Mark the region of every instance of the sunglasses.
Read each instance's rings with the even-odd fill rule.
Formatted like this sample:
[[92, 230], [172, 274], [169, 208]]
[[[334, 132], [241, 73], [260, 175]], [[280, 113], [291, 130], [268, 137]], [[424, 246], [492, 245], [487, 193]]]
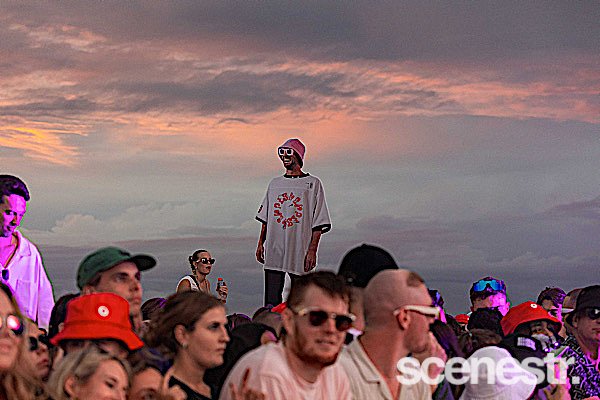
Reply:
[[198, 260], [196, 260], [203, 264], [209, 264], [213, 265], [214, 264], [216, 260], [213, 258], [202, 258]]
[[2, 280], [7, 281], [9, 278], [9, 270], [7, 268], [3, 268], [1, 272]]
[[588, 308], [585, 310], [585, 314], [589, 319], [594, 320], [598, 320], [600, 317], [600, 308]]
[[278, 148], [278, 155], [281, 156], [292, 156], [294, 151], [290, 148]]
[[308, 307], [297, 311], [292, 310], [296, 315], [303, 316], [308, 315], [309, 323], [313, 326], [317, 327], [323, 325], [330, 318], [335, 321], [335, 326], [338, 331], [346, 331], [351, 327], [353, 322], [356, 318], [353, 314], [343, 314], [329, 313], [323, 310], [318, 309], [313, 307]]
[[24, 330], [23, 320], [19, 317], [10, 313], [9, 315], [0, 318], [0, 328], [6, 326], [13, 334], [17, 336], [21, 336]]
[[481, 292], [485, 291], [489, 287], [493, 291], [506, 291], [505, 285], [503, 281], [494, 279], [483, 279], [478, 281], [473, 284], [472, 289], [475, 292]]
[[40, 343], [46, 345], [44, 346], [49, 347], [49, 339], [47, 335], [43, 334], [42, 334], [37, 337], [38, 338], [30, 336], [29, 339], [30, 345], [29, 349], [32, 353], [33, 352], [39, 349], [40, 345]]
[[439, 318], [440, 314], [440, 310], [439, 307], [433, 306], [411, 305], [406, 305], [398, 308], [393, 311], [393, 315], [396, 316], [400, 313], [401, 309], [403, 309], [416, 312], [426, 317]]

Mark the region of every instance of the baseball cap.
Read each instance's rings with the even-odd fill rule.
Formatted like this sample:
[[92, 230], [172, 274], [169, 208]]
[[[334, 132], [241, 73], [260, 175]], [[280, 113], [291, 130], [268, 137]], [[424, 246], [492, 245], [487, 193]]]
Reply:
[[578, 312], [585, 309], [590, 308], [600, 308], [600, 285], [592, 285], [594, 286], [589, 286], [582, 289], [577, 297], [576, 302], [575, 309], [567, 315], [566, 319], [569, 324], [572, 324], [572, 320], [574, 315]]
[[120, 263], [128, 261], [132, 262], [137, 266], [140, 271], [148, 270], [156, 265], [156, 259], [149, 255], [142, 254], [132, 255], [125, 250], [115, 247], [104, 247], [93, 252], [85, 257], [79, 266], [77, 274], [77, 284], [80, 290], [100, 272], [106, 271]]
[[350, 286], [362, 288], [365, 288], [370, 280], [379, 272], [388, 269], [399, 269], [392, 256], [385, 250], [379, 247], [367, 244], [363, 244], [352, 249], [343, 257], [337, 274], [342, 276]]
[[122, 341], [127, 347], [131, 351], [141, 348], [144, 344], [133, 331], [129, 316], [129, 303], [121, 297], [112, 293], [94, 293], [71, 300], [67, 306], [67, 313], [63, 330], [50, 339], [52, 344], [57, 345], [62, 341], [70, 339], [77, 340], [111, 339]]

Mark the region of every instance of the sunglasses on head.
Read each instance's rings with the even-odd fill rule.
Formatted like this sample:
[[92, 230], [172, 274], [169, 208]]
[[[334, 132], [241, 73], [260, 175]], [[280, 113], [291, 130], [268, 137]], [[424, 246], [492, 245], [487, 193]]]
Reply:
[[475, 292], [481, 292], [485, 291], [489, 287], [493, 291], [505, 291], [506, 289], [504, 282], [500, 280], [492, 279], [483, 279], [478, 281], [473, 284], [472, 289]]
[[203, 264], [209, 264], [213, 265], [214, 264], [216, 260], [213, 258], [202, 258], [198, 260], [196, 260]]
[[329, 313], [323, 310], [316, 308], [312, 307], [308, 307], [297, 311], [291, 311], [300, 316], [303, 316], [307, 315], [310, 324], [315, 327], [323, 325], [329, 318], [333, 319], [335, 322], [335, 326], [338, 331], [346, 331], [351, 327], [353, 322], [356, 318], [353, 314], [343, 314]]
[[19, 317], [12, 314], [10, 314], [4, 317], [1, 317], [0, 322], [0, 328], [6, 326], [13, 334], [19, 336], [23, 334], [24, 328], [23, 320]]
[[588, 308], [585, 310], [585, 314], [589, 319], [594, 320], [598, 320], [600, 317], [600, 308]]
[[278, 155], [281, 156], [292, 156], [293, 154], [293, 149], [289, 148], [278, 148]]
[[29, 349], [32, 352], [38, 350], [40, 346], [40, 343], [43, 344], [47, 347], [49, 347], [49, 339], [47, 335], [43, 334], [42, 334], [37, 337], [29, 337], [30, 346]]
[[406, 305], [398, 308], [393, 311], [393, 315], [396, 316], [400, 313], [401, 309], [403, 309], [416, 312], [426, 317], [439, 318], [440, 314], [440, 308], [436, 306], [411, 305], [410, 305]]

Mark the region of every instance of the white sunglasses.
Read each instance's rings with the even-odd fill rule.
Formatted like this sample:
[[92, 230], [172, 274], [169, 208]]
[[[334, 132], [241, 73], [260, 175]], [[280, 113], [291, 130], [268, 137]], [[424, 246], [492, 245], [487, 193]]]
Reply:
[[411, 305], [406, 305], [398, 308], [393, 311], [393, 315], [396, 316], [400, 313], [401, 309], [404, 309], [410, 311], [414, 311], [423, 315], [427, 317], [439, 318], [440, 312], [440, 308], [435, 306]]
[[292, 156], [294, 151], [290, 148], [278, 148], [278, 155], [281, 156]]

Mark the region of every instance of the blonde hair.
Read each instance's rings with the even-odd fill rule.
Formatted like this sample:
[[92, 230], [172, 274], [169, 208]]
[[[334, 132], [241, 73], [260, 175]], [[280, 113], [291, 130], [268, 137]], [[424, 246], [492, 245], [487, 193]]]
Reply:
[[75, 377], [79, 382], [83, 383], [87, 382], [96, 371], [102, 362], [115, 360], [123, 367], [127, 375], [129, 384], [131, 380], [131, 369], [128, 363], [118, 358], [106, 353], [101, 352], [95, 345], [90, 345], [89, 347], [69, 354], [65, 356], [51, 374], [47, 385], [47, 389], [53, 400], [66, 400], [71, 398], [65, 391], [65, 383], [69, 377]]
[[[20, 342], [15, 362], [11, 368], [5, 371], [0, 371], [0, 399], [18, 399], [26, 400], [44, 398], [43, 390], [40, 390], [40, 393], [36, 393], [36, 389], [40, 389], [37, 380], [24, 373], [19, 366], [22, 355], [28, 341], [24, 340], [28, 329], [24, 329], [20, 337]], [[0, 283], [0, 289], [8, 298], [14, 309], [14, 315], [18, 316], [23, 321], [23, 325], [27, 323], [22, 314], [14, 296], [10, 288], [3, 283]]]

